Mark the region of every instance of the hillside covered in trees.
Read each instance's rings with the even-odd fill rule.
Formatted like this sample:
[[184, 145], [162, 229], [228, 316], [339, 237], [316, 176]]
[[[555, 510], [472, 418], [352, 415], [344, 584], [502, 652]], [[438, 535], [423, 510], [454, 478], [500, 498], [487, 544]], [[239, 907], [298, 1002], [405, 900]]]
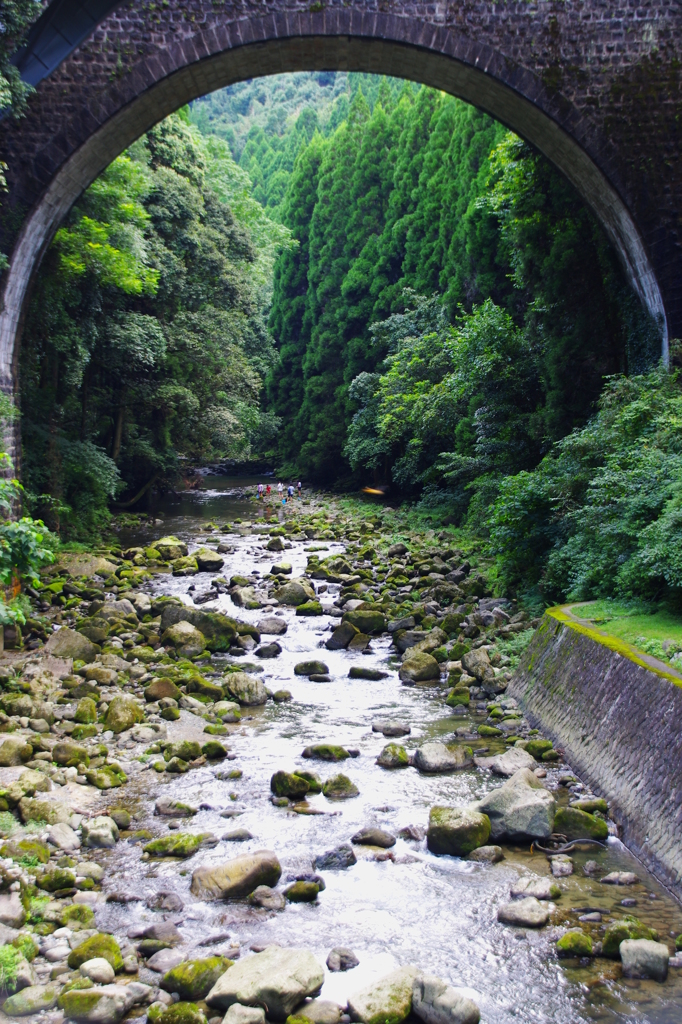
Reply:
[[661, 334], [634, 296], [598, 223], [566, 181], [542, 156], [480, 111], [427, 87], [366, 75], [323, 73], [255, 79], [204, 98], [158, 125], [109, 167], [84, 195], [57, 234], [38, 274], [21, 352], [23, 467], [27, 507], [66, 538], [95, 538], [106, 527], [114, 502], [140, 510], [152, 489], [176, 486], [187, 467], [208, 461], [266, 459], [278, 473], [345, 490], [373, 483], [390, 488], [391, 501], [411, 500], [440, 519], [481, 536], [497, 558], [500, 586], [550, 599], [576, 594], [674, 594], [682, 584], [682, 552], [678, 552], [678, 387], [675, 375], [657, 367]]

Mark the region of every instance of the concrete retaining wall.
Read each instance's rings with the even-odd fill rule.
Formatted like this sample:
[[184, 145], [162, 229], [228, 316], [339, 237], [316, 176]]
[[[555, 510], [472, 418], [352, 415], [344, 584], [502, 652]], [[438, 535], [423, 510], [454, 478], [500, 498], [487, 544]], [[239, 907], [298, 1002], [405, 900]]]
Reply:
[[519, 700], [529, 721], [555, 742], [575, 771], [609, 802], [611, 815], [620, 827], [623, 841], [661, 881], [682, 898], [682, 680], [661, 668], [650, 667], [634, 649], [571, 620], [560, 608], [547, 611], [509, 686], [508, 693]]

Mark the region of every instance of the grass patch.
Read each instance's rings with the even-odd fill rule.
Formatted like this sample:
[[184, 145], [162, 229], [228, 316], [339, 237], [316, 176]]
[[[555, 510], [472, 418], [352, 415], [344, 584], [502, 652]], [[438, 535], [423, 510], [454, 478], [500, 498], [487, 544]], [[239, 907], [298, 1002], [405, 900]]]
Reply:
[[531, 629], [527, 629], [506, 639], [497, 638], [491, 651], [496, 651], [509, 657], [510, 663], [504, 668], [512, 670], [516, 669], [523, 654], [535, 634], [535, 630]]
[[571, 612], [576, 616], [589, 622], [599, 629], [640, 649], [645, 653], [670, 663], [677, 667], [682, 666], [682, 617], [667, 607], [659, 605], [648, 605], [642, 602], [622, 602], [605, 599], [578, 606], [570, 606]]

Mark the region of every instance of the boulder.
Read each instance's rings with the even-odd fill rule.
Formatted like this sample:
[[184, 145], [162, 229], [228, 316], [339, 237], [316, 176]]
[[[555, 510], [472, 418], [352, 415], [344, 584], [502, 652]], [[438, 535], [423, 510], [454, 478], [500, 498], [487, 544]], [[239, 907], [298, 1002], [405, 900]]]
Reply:
[[410, 683], [431, 681], [440, 679], [440, 668], [439, 664], [433, 656], [423, 651], [414, 651], [405, 662], [403, 662], [399, 671], [399, 677], [401, 681]]
[[329, 667], [324, 662], [317, 660], [307, 660], [309, 661], [300, 662], [295, 665], [294, 670], [295, 675], [305, 676], [329, 674]]
[[191, 893], [202, 900], [215, 899], [239, 899], [245, 897], [260, 885], [275, 886], [281, 875], [281, 866], [275, 854], [270, 851], [263, 850], [238, 857], [223, 864], [197, 868], [192, 874]]
[[472, 757], [460, 746], [450, 749], [440, 742], [431, 741], [423, 744], [416, 750], [414, 757], [414, 764], [420, 771], [430, 773], [438, 773], [447, 772], [463, 768], [473, 763]]
[[540, 839], [549, 837], [553, 833], [556, 804], [554, 798], [545, 788], [540, 780], [528, 769], [522, 769], [500, 787], [494, 790], [476, 805], [476, 809], [489, 817], [491, 825], [491, 838], [495, 840], [503, 837], [512, 838], [531, 837]]
[[369, 845], [387, 849], [395, 846], [396, 838], [392, 834], [377, 827], [368, 827], [355, 834], [351, 838], [351, 842], [357, 845]]
[[283, 894], [269, 886], [260, 885], [249, 895], [248, 899], [251, 904], [267, 910], [280, 911], [284, 909], [286, 904]]
[[299, 776], [282, 771], [278, 771], [272, 776], [270, 786], [271, 792], [278, 797], [286, 797], [292, 799], [303, 799], [310, 790], [310, 785], [307, 780]]
[[25, 763], [30, 760], [33, 754], [33, 749], [23, 736], [7, 736], [0, 745], [0, 767], [18, 766]]
[[48, 842], [66, 853], [73, 852], [80, 849], [81, 843], [80, 838], [69, 824], [63, 823], [58, 823], [52, 827], [48, 837]]
[[473, 851], [468, 855], [467, 860], [479, 863], [485, 863], [492, 864], [500, 862], [505, 858], [501, 847], [496, 845], [485, 845]]
[[164, 561], [171, 561], [187, 555], [188, 551], [187, 545], [174, 535], [168, 535], [160, 539], [154, 543], [154, 547]]
[[193, 1001], [204, 999], [222, 975], [233, 966], [233, 961], [217, 954], [207, 958], [185, 961], [172, 968], [165, 974], [160, 983], [160, 988], [170, 993], [178, 993], [180, 1000]]
[[535, 759], [523, 749], [519, 747], [512, 747], [503, 753], [486, 760], [485, 764], [495, 774], [507, 777], [511, 777], [519, 770], [525, 768], [531, 769], [535, 767]]
[[479, 1024], [480, 1014], [478, 1006], [463, 993], [452, 987], [434, 975], [422, 974], [415, 978], [412, 991], [412, 1012], [426, 1024]]
[[276, 591], [274, 596], [281, 605], [293, 606], [295, 607], [315, 599], [315, 591], [308, 581], [301, 578], [297, 578], [290, 581]]
[[96, 958], [102, 958], [108, 962], [115, 972], [120, 971], [123, 965], [123, 960], [118, 942], [110, 934], [98, 933], [91, 936], [71, 950], [68, 959], [68, 966], [73, 970], [79, 969], [86, 962]]
[[182, 657], [189, 658], [201, 654], [206, 646], [206, 641], [200, 630], [187, 621], [181, 620], [166, 629], [161, 637], [161, 643], [167, 646], [172, 645]]
[[328, 955], [326, 962], [329, 971], [333, 973], [350, 970], [359, 965], [360, 961], [353, 951], [345, 947], [334, 947]]
[[118, 1024], [135, 1004], [148, 1000], [152, 990], [149, 986], [134, 982], [127, 985], [118, 985], [114, 984], [86, 989], [72, 989], [59, 997], [58, 1003], [66, 1017], [80, 1024]]
[[103, 957], [95, 957], [84, 962], [80, 967], [80, 974], [98, 984], [108, 984], [114, 981], [115, 973], [113, 968], [108, 960]]
[[223, 1024], [265, 1024], [265, 1014], [262, 1007], [248, 1007], [238, 1003], [234, 1003], [228, 1009], [223, 1019]]
[[463, 653], [461, 660], [463, 669], [482, 684], [493, 681], [495, 677], [494, 670], [491, 664], [487, 651], [480, 649], [477, 649]]
[[346, 649], [355, 636], [360, 632], [356, 627], [349, 622], [344, 621], [333, 631], [332, 635], [325, 645], [328, 650], [335, 650]]
[[484, 814], [470, 808], [453, 808], [442, 806], [433, 806], [430, 812], [427, 836], [427, 845], [431, 853], [465, 857], [479, 847], [485, 846], [490, 835], [491, 827], [488, 817]]
[[118, 827], [113, 819], [108, 816], [98, 816], [82, 822], [82, 837], [83, 845], [87, 848], [94, 848], [113, 849], [119, 837]]
[[337, 762], [345, 759], [350, 756], [347, 750], [342, 746], [325, 743], [326, 744], [314, 744], [303, 749], [302, 756], [307, 759], [314, 759], [332, 762]]
[[219, 572], [224, 564], [224, 560], [220, 554], [211, 548], [205, 547], [201, 547], [192, 553], [197, 562], [200, 572]]
[[288, 626], [286, 622], [283, 618], [274, 615], [265, 617], [258, 622], [257, 627], [260, 633], [264, 635], [283, 635], [287, 632]]
[[296, 1016], [304, 1018], [305, 1021], [309, 1021], [313, 1024], [339, 1024], [341, 1013], [341, 1008], [338, 1003], [320, 999], [314, 999], [296, 1011]]
[[665, 981], [668, 973], [669, 950], [666, 944], [646, 939], [628, 939], [620, 943], [620, 952], [623, 975], [627, 977], [640, 978], [649, 978], [661, 982]]
[[358, 632], [370, 635], [379, 634], [386, 631], [387, 627], [387, 617], [381, 612], [368, 609], [354, 609], [356, 610], [344, 613], [342, 621], [348, 623], [355, 627]]
[[497, 918], [501, 923], [519, 926], [537, 928], [542, 927], [547, 924], [550, 914], [549, 908], [533, 897], [529, 897], [501, 906], [498, 910]]
[[578, 928], [568, 930], [557, 942], [556, 947], [558, 956], [569, 957], [575, 957], [579, 958], [593, 955], [593, 945], [591, 937]]
[[17, 929], [21, 929], [26, 921], [27, 915], [18, 892], [4, 893], [0, 893], [0, 925], [10, 928]]
[[84, 674], [87, 681], [96, 683], [102, 686], [108, 686], [115, 685], [117, 681], [119, 671], [124, 671], [128, 666], [124, 662], [124, 666], [117, 669], [113, 667], [107, 667], [101, 664], [92, 664], [87, 667]]
[[144, 713], [138, 704], [131, 698], [123, 696], [115, 696], [110, 704], [105, 719], [105, 727], [117, 735], [131, 728], [138, 723], [144, 721]]
[[307, 997], [318, 995], [324, 980], [324, 970], [314, 956], [306, 950], [289, 947], [269, 946], [261, 953], [240, 960], [219, 979], [206, 997], [209, 1006], [225, 1010], [234, 1003], [267, 1007], [267, 1018], [272, 1021], [285, 1021], [288, 1015]]
[[407, 966], [399, 969], [373, 983], [350, 996], [348, 1000], [348, 1010], [352, 1020], [361, 1022], [361, 1024], [399, 1024], [409, 1016], [412, 1008], [412, 993], [414, 982], [419, 972], [413, 967]]
[[[238, 635], [237, 623], [232, 619], [220, 613], [207, 611], [178, 604], [171, 603], [164, 606], [161, 617], [161, 629], [162, 633], [172, 625], [181, 621], [187, 621], [197, 628], [202, 634], [205, 639], [207, 648], [213, 652], [227, 651], [234, 643]], [[249, 628], [255, 633], [254, 639], [259, 640], [259, 635], [254, 626]]]
[[325, 783], [322, 790], [325, 797], [335, 800], [343, 800], [352, 798], [359, 795], [359, 790], [351, 780], [343, 774], [340, 773], [329, 778]]
[[61, 988], [58, 982], [52, 982], [44, 985], [32, 985], [23, 989], [5, 1000], [3, 1007], [3, 1014], [12, 1017], [26, 1016], [36, 1014], [44, 1010], [52, 1009], [56, 1004]]
[[567, 836], [568, 840], [588, 838], [604, 842], [608, 837], [608, 826], [604, 819], [574, 807], [561, 807], [556, 812], [554, 824], [554, 831]]
[[316, 870], [343, 870], [349, 868], [357, 863], [357, 859], [352, 847], [348, 844], [342, 844], [336, 848], [322, 853], [314, 858], [313, 865]]
[[89, 697], [84, 697], [78, 703], [74, 717], [74, 721], [81, 724], [93, 724], [97, 722], [97, 706], [94, 700]]
[[181, 698], [182, 692], [176, 684], [166, 677], [160, 677], [152, 680], [144, 691], [145, 700], [148, 702], [155, 702], [165, 698], [170, 698], [177, 701]]
[[234, 699], [242, 706], [257, 706], [265, 704], [268, 698], [267, 690], [261, 680], [255, 676], [243, 672], [227, 673], [223, 678], [224, 687]]
[[166, 816], [176, 818], [194, 816], [197, 812], [197, 808], [172, 797], [166, 796], [162, 796], [156, 800], [154, 814], [162, 816]]
[[533, 897], [538, 900], [550, 900], [559, 898], [561, 895], [561, 891], [551, 878], [526, 875], [520, 877], [511, 887], [510, 893], [513, 898], [526, 897]]
[[76, 767], [80, 763], [89, 764], [89, 759], [86, 748], [82, 745], [71, 740], [65, 740], [56, 743], [52, 749], [52, 758], [58, 765], [65, 766], [72, 766]]
[[637, 918], [628, 915], [608, 925], [603, 937], [603, 956], [617, 960], [620, 956], [620, 946], [626, 940], [640, 940], [645, 939], [653, 941], [658, 941], [658, 933], [644, 924]]
[[81, 633], [63, 626], [48, 639], [42, 650], [45, 654], [60, 658], [69, 658], [75, 660], [80, 660], [86, 663], [94, 662], [96, 657], [100, 650], [99, 646], [93, 643]]
[[61, 822], [68, 823], [72, 813], [69, 807], [60, 802], [37, 798], [24, 797], [18, 804], [21, 819], [24, 824], [29, 821], [41, 821], [53, 825]]
[[408, 767], [409, 761], [407, 752], [404, 746], [396, 743], [388, 743], [382, 750], [376, 760], [377, 765], [388, 769]]

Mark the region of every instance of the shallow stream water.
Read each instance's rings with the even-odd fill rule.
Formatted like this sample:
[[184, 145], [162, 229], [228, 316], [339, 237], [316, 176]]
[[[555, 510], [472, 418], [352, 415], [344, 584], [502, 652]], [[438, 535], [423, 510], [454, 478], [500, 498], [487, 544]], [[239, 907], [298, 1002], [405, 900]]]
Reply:
[[[547, 858], [527, 847], [505, 848], [505, 861], [492, 867], [429, 854], [423, 842], [397, 840], [392, 859], [375, 859], [376, 850], [356, 846], [358, 864], [346, 870], [322, 872], [326, 885], [316, 904], [289, 905], [283, 913], [271, 913], [236, 904], [198, 902], [188, 892], [193, 868], [264, 848], [276, 851], [286, 877], [311, 870], [312, 857], [349, 840], [361, 826], [376, 825], [395, 834], [407, 824], [426, 826], [432, 804], [465, 805], [501, 783], [485, 769], [474, 768], [449, 775], [426, 776], [411, 768], [389, 771], [374, 764], [387, 739], [370, 731], [374, 719], [391, 717], [409, 723], [412, 732], [402, 740], [409, 751], [431, 736], [447, 739], [471, 717], [453, 716], [439, 688], [401, 686], [387, 637], [372, 641], [370, 655], [325, 650], [331, 617], [302, 618], [286, 607], [287, 634], [276, 638], [284, 649], [278, 658], [261, 662], [263, 680], [270, 689], [290, 689], [293, 701], [248, 710], [224, 739], [234, 759], [177, 776], [160, 776], [132, 761], [125, 802], [135, 814], [135, 825], [164, 835], [168, 824], [153, 814], [154, 798], [166, 793], [204, 808], [181, 829], [222, 835], [239, 826], [248, 829], [255, 838], [242, 844], [224, 841], [186, 861], [142, 861], [140, 846], [122, 842], [104, 858], [112, 867], [104, 888], [139, 896], [139, 903], [108, 903], [98, 913], [99, 925], [120, 933], [159, 917], [150, 907], [158, 893], [178, 893], [185, 909], [167, 916], [178, 924], [194, 955], [250, 949], [272, 943], [309, 947], [323, 963], [332, 946], [350, 946], [361, 961], [354, 971], [328, 975], [322, 995], [344, 1004], [350, 992], [399, 965], [413, 964], [470, 991], [487, 1023], [624, 1021], [678, 1024], [682, 1021], [682, 971], [672, 968], [665, 984], [620, 978], [620, 965], [602, 958], [588, 963], [558, 959], [554, 951], [559, 925], [575, 925], [586, 908], [604, 910], [604, 925], [625, 913], [634, 913], [674, 948], [672, 936], [682, 932], [682, 909], [615, 838], [604, 851], [574, 854], [575, 875], [558, 881], [563, 891], [552, 925], [538, 931], [514, 929], [498, 923], [495, 915], [521, 872], [550, 875]], [[176, 509], [167, 505], [164, 525], [121, 539], [147, 543], [164, 533], [175, 532], [193, 548], [207, 540], [201, 524], [254, 515], [254, 505], [234, 495], [248, 482], [208, 477], [203, 491], [187, 493]], [[301, 814], [270, 803], [270, 776], [278, 769], [291, 770], [295, 765], [319, 771], [323, 778], [342, 769], [361, 790], [358, 798], [334, 804], [321, 795], [308, 799], [314, 814]], [[235, 549], [226, 558], [221, 575], [267, 573], [274, 559], [258, 536], [219, 535]], [[303, 747], [324, 740], [359, 749], [359, 757], [335, 766], [302, 760]], [[604, 871], [633, 870], [641, 880], [631, 888], [608, 887], [582, 873], [587, 859], [596, 859]], [[203, 590], [209, 575], [184, 578], [156, 576], [152, 591], [176, 595], [191, 603], [190, 585]], [[294, 675], [294, 664], [307, 657], [319, 657], [330, 667], [331, 683], [315, 683]], [[284, 556], [297, 576], [304, 572], [308, 548], [342, 552], [342, 544], [294, 543]], [[169, 737], [202, 738], [204, 721], [183, 710], [180, 721], [169, 724]], [[266, 612], [237, 609], [226, 594], [201, 608], [216, 610], [256, 623]], [[348, 667], [357, 663], [389, 670], [388, 678], [378, 682], [348, 679]], [[548, 771], [547, 783], [564, 802], [568, 796], [557, 782], [565, 767]], [[235, 767], [243, 771], [240, 779], [219, 778]], [[634, 898], [637, 905], [626, 910], [619, 901]]]

